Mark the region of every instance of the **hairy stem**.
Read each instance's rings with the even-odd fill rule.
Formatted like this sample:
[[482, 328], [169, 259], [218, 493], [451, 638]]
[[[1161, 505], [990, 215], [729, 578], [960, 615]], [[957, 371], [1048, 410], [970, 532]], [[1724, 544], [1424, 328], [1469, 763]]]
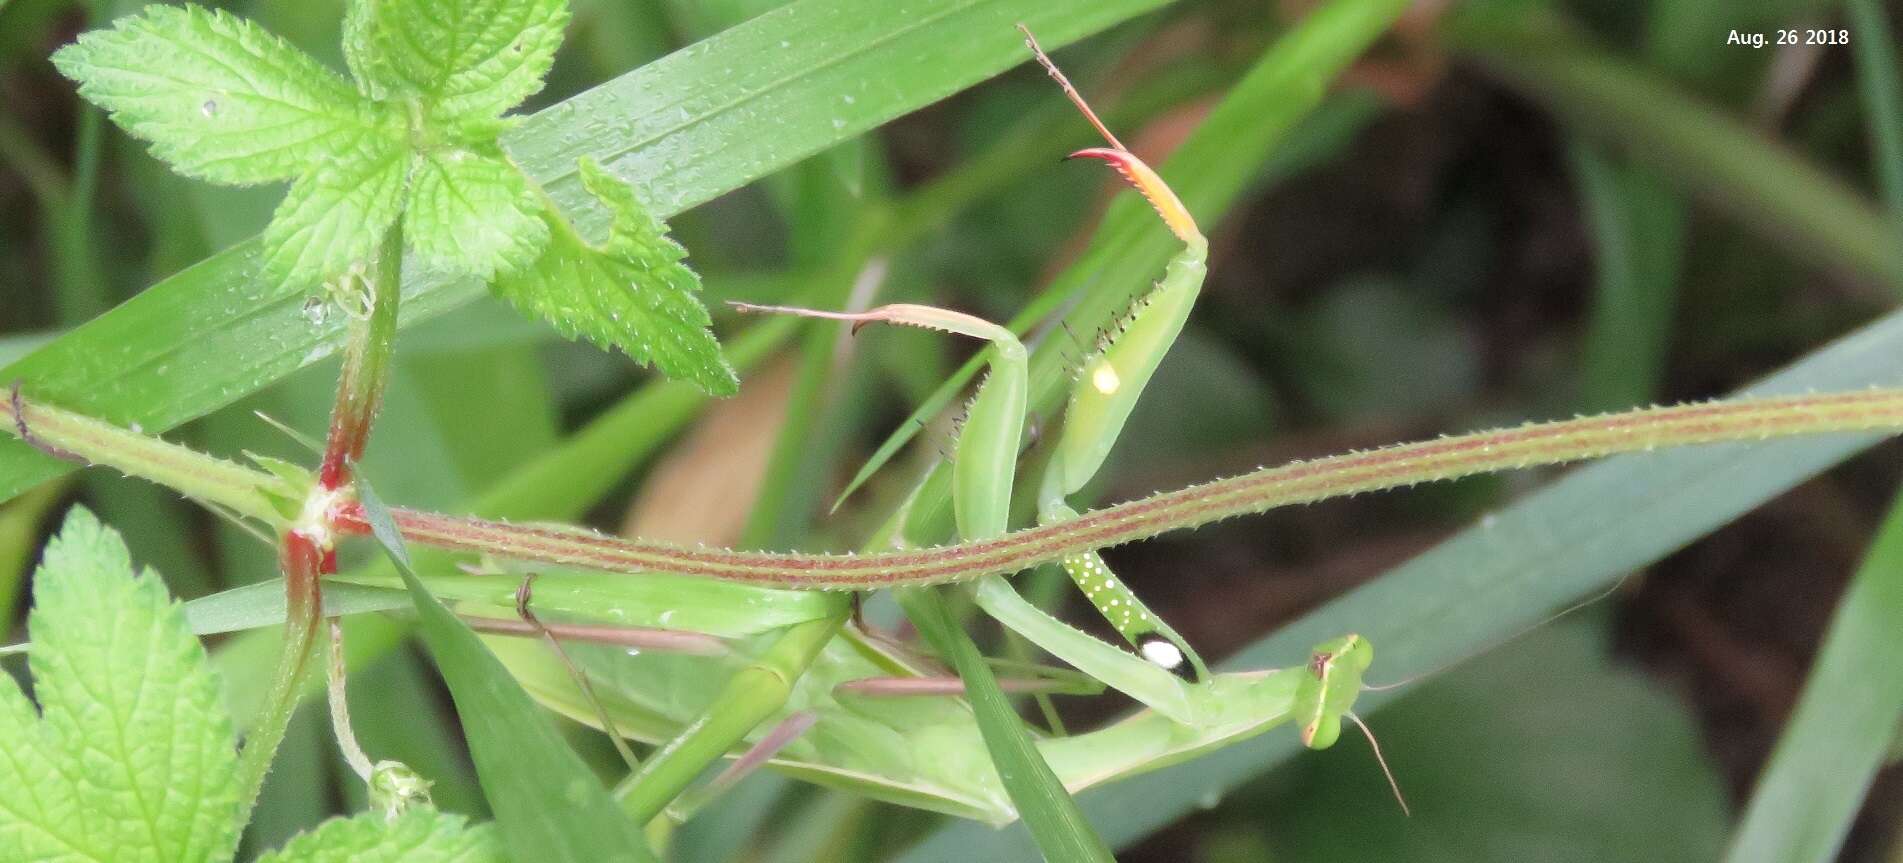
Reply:
[[[1069, 521], [1017, 531], [995, 539], [914, 551], [841, 556], [725, 551], [611, 537], [574, 527], [517, 524], [397, 509], [392, 512], [407, 538], [427, 545], [607, 571], [661, 571], [797, 589], [864, 589], [949, 582], [1020, 570], [1072, 553], [1113, 546], [1238, 515], [1365, 492], [1497, 471], [1558, 464], [1656, 448], [1814, 434], [1903, 431], [1903, 388], [1728, 401], [1656, 408], [1449, 437], [1267, 468], [1094, 511]], [[30, 402], [0, 400], [4, 429], [19, 436], [22, 416], [31, 437], [249, 516], [281, 521], [259, 490], [274, 480], [271, 476], [89, 418]], [[336, 532], [368, 532], [360, 507], [344, 501], [332, 512]]]
[[[729, 551], [623, 539], [560, 525], [523, 525], [402, 510], [392, 512], [405, 537], [419, 543], [533, 561], [619, 572], [661, 571], [792, 589], [870, 589], [961, 581], [989, 574], [1016, 572], [1063, 555], [1127, 543], [1165, 532], [1282, 506], [1425, 482], [1669, 447], [1823, 433], [1903, 432], [1903, 389], [1873, 389], [1869, 391], [1715, 402], [1646, 409], [1424, 441], [1268, 468], [1090, 512], [1072, 520], [1022, 530], [993, 539], [920, 550], [842, 556]], [[337, 527], [361, 533], [369, 530], [356, 506], [341, 507]]]
[[[322, 621], [321, 576], [335, 572], [336, 501], [366, 443], [388, 379], [395, 340], [397, 300], [400, 290], [402, 237], [400, 221], [385, 232], [368, 283], [369, 309], [362, 318], [353, 320], [317, 487], [309, 491], [303, 514], [281, 536], [279, 547], [287, 600], [283, 642], [269, 697], [243, 753], [240, 768], [246, 821], [298, 702], [310, 669], [316, 633]], [[354, 750], [345, 717], [340, 737]], [[333, 681], [333, 690], [341, 690], [341, 678]]]
[[5, 431], [54, 456], [83, 461], [90, 465], [107, 466], [170, 488], [205, 504], [222, 507], [234, 513], [274, 524], [282, 518], [262, 490], [277, 482], [272, 475], [93, 418], [25, 399], [17, 385], [0, 400], [0, 420], [4, 420]]
[[284, 534], [280, 544], [280, 565], [285, 575], [287, 602], [285, 636], [265, 707], [246, 740], [239, 764], [241, 814], [238, 823], [246, 823], [299, 699], [307, 675], [320, 616], [319, 569], [327, 554], [304, 534], [294, 531]]
[[337, 490], [348, 483], [350, 467], [362, 456], [386, 386], [395, 344], [401, 268], [402, 234], [400, 221], [387, 230], [374, 262], [374, 272], [368, 282], [369, 313], [352, 321], [323, 459], [319, 472], [319, 483], [326, 490]]

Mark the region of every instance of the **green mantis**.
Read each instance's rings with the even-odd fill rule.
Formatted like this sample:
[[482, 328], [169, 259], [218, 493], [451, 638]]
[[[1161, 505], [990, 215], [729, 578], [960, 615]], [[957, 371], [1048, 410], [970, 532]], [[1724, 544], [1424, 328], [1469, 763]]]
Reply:
[[[1081, 364], [1058, 438], [1038, 489], [1038, 518], [1045, 524], [1077, 517], [1067, 500], [1093, 478], [1108, 455], [1148, 381], [1184, 326], [1206, 273], [1207, 242], [1184, 205], [1156, 172], [1121, 143], [1025, 30], [1033, 54], [1110, 146], [1080, 150], [1071, 157], [1104, 160], [1147, 199], [1184, 248], [1167, 263], [1164, 277], [1131, 307], [1119, 324]], [[1193, 683], [1207, 678], [1209, 670], [1194, 650], [1114, 575], [1095, 551], [1065, 556], [1060, 565], [1098, 611], [1153, 669], [1130, 665], [1125, 655], [1067, 627], [1018, 597], [1000, 577], [982, 578], [974, 588], [975, 599], [986, 612], [1063, 660], [1181, 722], [1197, 721], [1182, 683], [1154, 673], [1158, 668]], [[898, 303], [855, 315], [779, 307], [745, 308], [848, 320], [857, 328], [875, 321], [936, 329], [990, 342], [989, 374], [971, 401], [952, 456], [952, 494], [958, 532], [964, 540], [989, 540], [1005, 533], [1026, 411], [1027, 352], [1014, 335], [1003, 327], [952, 310]]]
[[[1320, 749], [1335, 742], [1373, 653], [1366, 641], [1350, 634], [1318, 646], [1302, 666], [1270, 672], [1213, 675], [1189, 645], [1124, 586], [1093, 551], [1065, 556], [1061, 566], [1137, 655], [1085, 634], [1024, 600], [999, 575], [976, 580], [971, 596], [986, 613], [1085, 675], [1130, 695], [1148, 709], [1088, 735], [1042, 738], [1038, 748], [1067, 786], [1077, 789], [1180, 761], [1294, 720], [1305, 744]], [[772, 753], [775, 766], [800, 776], [888, 800], [996, 822], [1013, 816], [971, 715], [952, 687], [919, 686], [943, 675], [931, 661], [849, 627], [825, 646], [776, 714], [751, 735], [757, 741], [778, 721], [797, 716], [810, 728]], [[1077, 518], [1068, 501], [1098, 472], [1153, 372], [1184, 325], [1204, 277], [1207, 244], [1187, 210], [1157, 174], [1116, 140], [1032, 40], [1034, 54], [1110, 145], [1073, 154], [1108, 162], [1145, 196], [1184, 245], [1153, 290], [1140, 299], [1081, 366], [1060, 433], [1038, 488], [1038, 519], [1047, 524]], [[730, 656], [638, 655], [604, 645], [577, 645], [573, 657], [602, 690], [601, 708], [536, 644], [499, 638], [494, 647], [539, 699], [574, 718], [645, 739], [664, 740], [689, 723], [724, 682], [757, 662], [788, 621], [773, 615], [803, 607], [818, 620], [829, 611], [805, 594], [723, 584], [721, 590], [753, 592], [718, 625], [730, 639]], [[988, 540], [1005, 534], [1026, 417], [1026, 349], [1007, 329], [975, 317], [929, 306], [894, 304], [860, 314], [749, 306], [745, 307], [866, 323], [887, 322], [937, 329], [991, 343], [990, 373], [970, 402], [949, 464], [931, 472], [919, 487], [948, 482], [956, 530], [964, 540]], [[545, 573], [537, 611], [544, 619], [599, 619], [605, 610], [571, 587], [590, 578], [586, 573]], [[691, 608], [698, 619], [718, 610], [677, 601], [661, 604], [621, 603], [606, 610], [619, 624], [667, 628], [670, 617]], [[681, 575], [635, 576], [660, 591], [692, 589]], [[464, 594], [470, 608], [503, 604], [494, 587]], [[896, 545], [912, 544], [904, 508], [890, 533]], [[431, 585], [449, 596], [476, 587], [465, 580]], [[619, 576], [612, 590], [626, 597], [629, 577]]]
[[[531, 693], [554, 709], [629, 737], [657, 742], [681, 739], [719, 713], [708, 706], [761, 674], [779, 676], [783, 692], [749, 705], [746, 734], [720, 741], [717, 750], [738, 753], [766, 739], [773, 765], [795, 775], [887, 800], [997, 823], [1015, 817], [968, 707], [936, 662], [881, 637], [836, 623], [844, 618], [844, 596], [719, 582], [663, 565], [638, 575], [547, 569], [533, 576], [437, 576], [428, 586], [490, 632], [512, 632], [488, 640]], [[973, 596], [988, 613], [1093, 679], [1135, 696], [1147, 709], [1086, 735], [1042, 737], [1038, 749], [1068, 787], [1079, 789], [1189, 759], [1290, 721], [1300, 724], [1303, 740], [1318, 748], [1333, 743], [1373, 653], [1364, 640], [1350, 635], [1321, 645], [1299, 666], [1273, 671], [1211, 675], [1188, 647], [1111, 575], [1094, 553], [1079, 550], [1062, 563], [1139, 655], [1086, 635], [1023, 600], [999, 576], [977, 580]], [[1084, 526], [1066, 501], [1098, 470], [1148, 378], [1181, 327], [1201, 282], [1206, 244], [1167, 185], [1105, 132], [1112, 146], [1081, 153], [1113, 164], [1148, 196], [1186, 246], [1156, 289], [1138, 303], [1085, 366], [1040, 491], [1040, 521]], [[936, 326], [996, 344], [993, 373], [974, 398], [954, 460], [926, 475], [913, 499], [950, 500], [959, 532], [969, 539], [998, 538], [1005, 530], [1026, 410], [1024, 349], [1008, 331], [975, 318], [914, 305], [880, 310], [896, 322]], [[129, 469], [219, 506], [263, 520], [301, 517], [303, 494], [279, 488], [297, 477], [264, 475], [51, 408], [28, 404], [15, 393], [0, 416], [19, 437]], [[910, 504], [896, 513], [879, 547], [928, 544], [942, 532], [913, 523]], [[790, 632], [823, 632], [809, 661], [776, 666], [775, 650]], [[673, 648], [605, 634], [633, 627], [700, 635]], [[592, 541], [581, 531], [521, 525], [565, 545]], [[591, 685], [583, 685], [547, 643], [559, 637]], [[326, 497], [326, 523], [348, 524], [348, 501]], [[796, 717], [807, 730], [788, 740], [774, 737]], [[403, 530], [426, 540], [427, 526], [411, 520]], [[394, 589], [393, 576], [360, 582]], [[643, 763], [643, 770], [666, 759], [666, 748]]]
[[[665, 742], [693, 723], [730, 678], [755, 663], [790, 622], [817, 619], [826, 613], [820, 594], [722, 584], [718, 597], [695, 589], [706, 580], [659, 573], [637, 576], [554, 569], [536, 579], [537, 615], [548, 623], [612, 621], [618, 627], [676, 629], [688, 620], [722, 634], [725, 652], [638, 649], [592, 640], [566, 640], [568, 656], [588, 675], [609, 718], [605, 720], [556, 655], [534, 638], [486, 636], [490, 646], [534, 697], [555, 711], [597, 728], [609, 723], [620, 733], [643, 741]], [[757, 742], [788, 717], [810, 714], [811, 727], [772, 754], [770, 766], [793, 777], [887, 801], [1001, 825], [1015, 818], [969, 709], [952, 686], [896, 687], [895, 680], [946, 685], [942, 668], [902, 647], [849, 627], [823, 647], [817, 660], [795, 681], [785, 704], [747, 739]], [[1346, 636], [1318, 645], [1302, 665], [1270, 671], [1213, 674], [1185, 697], [1200, 717], [1191, 725], [1147, 709], [1089, 733], [1039, 739], [1038, 750], [1069, 789], [1080, 790], [1175, 764], [1292, 722], [1313, 749], [1332, 745], [1372, 653], [1365, 639]], [[426, 579], [433, 593], [457, 601], [459, 613], [492, 618], [510, 617], [519, 578], [440, 576]], [[1125, 655], [1127, 664], [1150, 667]]]

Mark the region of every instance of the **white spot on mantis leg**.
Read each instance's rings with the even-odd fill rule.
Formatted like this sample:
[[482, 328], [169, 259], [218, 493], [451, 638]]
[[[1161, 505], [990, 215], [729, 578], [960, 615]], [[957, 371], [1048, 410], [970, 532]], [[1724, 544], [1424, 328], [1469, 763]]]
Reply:
[[1119, 387], [1121, 382], [1119, 376], [1113, 367], [1107, 362], [1100, 362], [1091, 373], [1091, 384], [1101, 393], [1107, 395], [1115, 392]]
[[1182, 665], [1185, 659], [1183, 653], [1177, 646], [1165, 639], [1153, 638], [1144, 641], [1138, 648], [1140, 655], [1147, 661], [1164, 669], [1173, 670]]

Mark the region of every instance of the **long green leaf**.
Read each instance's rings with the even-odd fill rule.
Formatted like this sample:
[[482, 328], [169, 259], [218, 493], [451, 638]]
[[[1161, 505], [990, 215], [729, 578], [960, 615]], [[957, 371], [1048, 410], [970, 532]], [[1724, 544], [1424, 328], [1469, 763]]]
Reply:
[[[1874, 443], [1870, 435], [1846, 435], [1774, 442], [1714, 446], [1613, 459], [1578, 470], [1381, 577], [1248, 647], [1225, 663], [1227, 670], [1284, 666], [1301, 660], [1308, 645], [1351, 630], [1368, 638], [1381, 649], [1372, 682], [1395, 680], [1430, 671], [1480, 651], [1545, 618], [1556, 607], [1598, 591]], [[1078, 801], [1112, 846], [1126, 846], [1199, 807], [1202, 802], [1302, 752], [1293, 734], [1270, 734], [1221, 754], [1083, 793]], [[1894, 314], [1825, 348], [1748, 391], [1763, 394], [1844, 389], [1903, 381], [1903, 312]], [[959, 823], [943, 829], [902, 858], [910, 863], [952, 859], [1018, 859], [1033, 853], [1020, 836]], [[1363, 703], [1378, 706], [1396, 693], [1370, 693]]]
[[1613, 411], [1656, 401], [1664, 374], [1684, 247], [1684, 205], [1654, 173], [1614, 162], [1583, 144], [1570, 147], [1572, 171], [1592, 230], [1596, 287], [1581, 362], [1580, 409], [1587, 412]]
[[1845, 5], [1855, 38], [1853, 48], [1858, 70], [1858, 80], [1873, 153], [1872, 160], [1880, 192], [1893, 220], [1903, 219], [1903, 75], [1899, 74], [1894, 30], [1881, 0], [1847, 0]]
[[653, 860], [640, 828], [622, 814], [597, 778], [560, 736], [547, 713], [536, 705], [476, 635], [430, 594], [412, 570], [400, 535], [372, 491], [360, 479], [356, 487], [374, 534], [405, 581], [419, 616], [421, 631], [452, 694], [484, 790], [515, 859], [583, 863]]
[[[1055, 48], [1165, 4], [1166, 0], [944, 0], [902, 5], [878, 0], [802, 0], [747, 22], [534, 115], [504, 138], [509, 154], [587, 229], [599, 228], [607, 215], [579, 187], [576, 159], [589, 155], [632, 184], [657, 217], [669, 217], [1021, 63], [1026, 55], [1012, 23], [1025, 22]], [[344, 334], [340, 315], [317, 323], [305, 317], [302, 292], [263, 287], [257, 278], [259, 245], [251, 241], [212, 256], [1, 370], [0, 383], [20, 379], [35, 398], [117, 422], [159, 432], [223, 406], [337, 350]], [[413, 325], [471, 301], [482, 287], [425, 270], [406, 282], [403, 326]], [[0, 442], [0, 501], [69, 469], [11, 439]]]
[[[1876, 772], [1883, 763], [1903, 709], [1903, 665], [1894, 660], [1903, 653], [1903, 498], [1893, 503], [1878, 537], [1839, 606], [1799, 702], [1757, 784], [1727, 858], [1732, 863], [1759, 861], [1826, 861], [1835, 858]], [[1857, 34], [1856, 58], [1879, 183], [1893, 219], [1903, 215], [1903, 116], [1892, 34], [1880, 2], [1853, 0], [1846, 4]]]
[[1882, 766], [1903, 709], [1903, 642], [1903, 495], [1899, 497], [1838, 609], [1798, 704], [1754, 792], [1727, 858], [1728, 863], [1825, 863], [1835, 858], [1878, 768]]
[[926, 640], [945, 647], [966, 689], [979, 728], [1002, 783], [1044, 859], [1050, 863], [1077, 861], [1112, 861], [1111, 854], [1062, 783], [1037, 750], [1027, 728], [999, 686], [990, 667], [968, 634], [952, 619], [938, 588], [915, 593], [906, 610]]

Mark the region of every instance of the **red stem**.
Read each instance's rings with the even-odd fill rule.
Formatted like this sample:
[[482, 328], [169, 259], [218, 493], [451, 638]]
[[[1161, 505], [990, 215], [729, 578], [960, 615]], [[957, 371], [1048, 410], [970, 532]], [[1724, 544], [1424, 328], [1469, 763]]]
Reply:
[[402, 237], [400, 223], [387, 231], [368, 283], [370, 293], [368, 316], [353, 322], [318, 478], [321, 488], [331, 492], [349, 484], [351, 467], [363, 455], [389, 376], [396, 333], [397, 306], [400, 295]]

